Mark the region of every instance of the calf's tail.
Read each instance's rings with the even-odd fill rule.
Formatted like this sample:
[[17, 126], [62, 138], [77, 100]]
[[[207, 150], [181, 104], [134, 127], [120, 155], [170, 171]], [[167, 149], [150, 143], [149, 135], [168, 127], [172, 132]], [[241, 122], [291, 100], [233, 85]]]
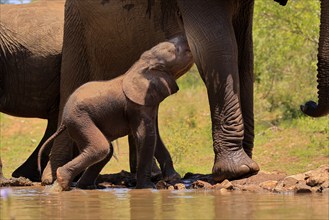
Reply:
[[40, 148], [38, 154], [38, 170], [40, 174], [41, 175], [42, 175], [41, 170], [41, 159], [42, 153], [46, 148], [47, 147], [48, 147], [50, 142], [51, 142], [66, 129], [66, 126], [63, 124], [61, 124], [55, 133], [47, 139], [44, 143]]

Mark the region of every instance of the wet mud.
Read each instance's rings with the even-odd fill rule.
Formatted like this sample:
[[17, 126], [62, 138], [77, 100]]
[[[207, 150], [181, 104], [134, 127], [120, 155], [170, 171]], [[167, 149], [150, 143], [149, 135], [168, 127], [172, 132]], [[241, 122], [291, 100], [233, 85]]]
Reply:
[[[177, 190], [192, 189], [209, 190], [232, 191], [245, 191], [263, 193], [267, 192], [278, 193], [329, 193], [329, 165], [324, 165], [319, 168], [295, 175], [287, 175], [282, 172], [267, 172], [261, 171], [256, 175], [241, 179], [232, 181], [226, 180], [220, 183], [216, 183], [213, 179], [211, 174], [200, 174], [186, 173], [180, 181], [176, 182], [166, 182], [161, 180], [161, 176], [154, 176], [152, 180], [156, 184], [156, 188], [160, 190]], [[134, 188], [136, 181], [135, 176], [125, 170], [114, 174], [103, 174], [98, 177], [97, 182], [99, 188]], [[33, 183], [29, 180], [21, 177], [22, 178], [13, 178], [6, 180], [0, 182], [0, 186], [37, 186], [41, 183]]]
[[[325, 192], [329, 193], [329, 165], [324, 165], [318, 168], [307, 172], [289, 176], [281, 172], [267, 172], [261, 171], [256, 175], [246, 178], [231, 181], [225, 180], [221, 183], [217, 183], [213, 180], [212, 175], [197, 174], [189, 173], [185, 174], [181, 181], [174, 183], [170, 183], [160, 180], [156, 180], [156, 188], [159, 189], [178, 190], [187, 189], [201, 189], [210, 190], [233, 191], [267, 192], [280, 193], [320, 193]], [[121, 187], [133, 187], [135, 183], [135, 178], [128, 171], [121, 171], [120, 173], [112, 174], [100, 175], [97, 183], [104, 187], [110, 187], [114, 188]]]
[[35, 184], [32, 181], [24, 177], [20, 177], [18, 178], [1, 179], [0, 180], [0, 187], [13, 186], [32, 186]]

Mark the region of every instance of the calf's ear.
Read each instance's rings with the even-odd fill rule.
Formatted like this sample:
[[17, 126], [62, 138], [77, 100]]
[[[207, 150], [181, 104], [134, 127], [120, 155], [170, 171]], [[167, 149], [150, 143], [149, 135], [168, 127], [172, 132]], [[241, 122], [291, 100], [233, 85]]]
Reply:
[[162, 71], [156, 70], [147, 70], [139, 72], [130, 72], [126, 74], [123, 80], [123, 91], [127, 98], [133, 102], [142, 105], [151, 106], [159, 104], [163, 100], [168, 96], [177, 92], [179, 89], [174, 77], [167, 73]]

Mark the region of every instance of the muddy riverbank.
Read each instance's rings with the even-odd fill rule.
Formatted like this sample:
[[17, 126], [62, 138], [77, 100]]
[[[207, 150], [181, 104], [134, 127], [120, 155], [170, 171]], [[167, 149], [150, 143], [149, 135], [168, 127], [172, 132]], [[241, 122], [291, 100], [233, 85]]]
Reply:
[[[160, 177], [153, 179], [157, 189], [177, 190], [190, 189], [218, 190], [223, 191], [238, 191], [261, 192], [286, 193], [329, 193], [329, 165], [324, 165], [319, 168], [295, 175], [287, 175], [282, 172], [267, 172], [261, 171], [256, 175], [238, 180], [231, 181], [225, 180], [220, 183], [215, 183], [211, 175], [186, 173], [180, 182], [170, 183], [159, 180]], [[135, 184], [135, 178], [128, 171], [121, 171], [120, 173], [112, 174], [104, 174], [99, 176], [98, 181], [100, 188], [133, 188]], [[2, 182], [1, 186], [33, 186], [40, 185], [40, 183], [34, 183], [25, 178], [14, 178]]]
[[[159, 189], [180, 190], [185, 189], [211, 189], [225, 191], [240, 191], [263, 192], [286, 193], [315, 193], [329, 192], [329, 165], [324, 165], [319, 168], [295, 175], [287, 175], [281, 172], [272, 172], [270, 173], [261, 171], [256, 175], [243, 179], [231, 181], [225, 180], [221, 183], [215, 183], [211, 175], [197, 174], [187, 173], [179, 183], [167, 183], [161, 180], [156, 182], [156, 188]], [[130, 173], [125, 171], [116, 174], [102, 175], [99, 178], [99, 184], [108, 187], [130, 187], [134, 185], [134, 179]]]

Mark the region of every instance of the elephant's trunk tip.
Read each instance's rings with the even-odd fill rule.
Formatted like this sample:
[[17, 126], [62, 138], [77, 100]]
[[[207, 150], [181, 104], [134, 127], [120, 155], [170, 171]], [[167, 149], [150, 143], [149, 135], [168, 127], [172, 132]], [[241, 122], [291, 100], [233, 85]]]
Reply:
[[312, 117], [321, 117], [326, 115], [329, 114], [329, 108], [328, 106], [326, 107], [316, 104], [314, 101], [309, 101], [302, 105], [300, 107], [301, 111], [305, 114]]

